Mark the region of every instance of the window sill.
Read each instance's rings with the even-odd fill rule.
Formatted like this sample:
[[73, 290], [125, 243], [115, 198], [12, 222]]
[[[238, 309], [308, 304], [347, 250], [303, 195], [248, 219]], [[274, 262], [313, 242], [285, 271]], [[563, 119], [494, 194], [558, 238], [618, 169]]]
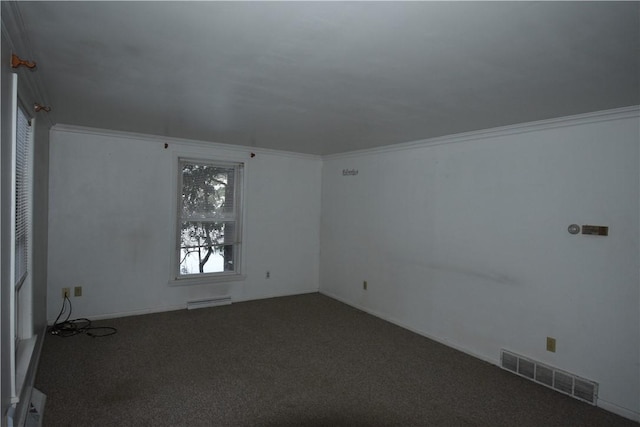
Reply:
[[219, 284], [225, 283], [245, 280], [246, 276], [241, 274], [237, 274], [227, 274], [205, 275], [200, 277], [178, 278], [174, 278], [168, 281], [169, 286], [185, 286], [196, 285]]
[[16, 394], [12, 399], [12, 403], [19, 403], [20, 398], [34, 351], [37, 338], [35, 335], [30, 338], [18, 341], [17, 346], [16, 359], [15, 390]]

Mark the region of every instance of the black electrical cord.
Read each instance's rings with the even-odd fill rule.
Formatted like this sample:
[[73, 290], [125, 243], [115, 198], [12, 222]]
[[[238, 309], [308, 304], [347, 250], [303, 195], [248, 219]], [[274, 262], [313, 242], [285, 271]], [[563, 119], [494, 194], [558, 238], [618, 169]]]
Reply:
[[[117, 329], [113, 327], [93, 327], [91, 320], [84, 318], [69, 320], [72, 310], [71, 300], [65, 295], [61, 310], [54, 323], [49, 329], [50, 334], [62, 337], [68, 337], [80, 334], [85, 334], [93, 338], [113, 335], [117, 333]], [[68, 305], [68, 312], [64, 321], [60, 321], [60, 319], [67, 310]], [[103, 332], [95, 333], [91, 331], [101, 331]]]

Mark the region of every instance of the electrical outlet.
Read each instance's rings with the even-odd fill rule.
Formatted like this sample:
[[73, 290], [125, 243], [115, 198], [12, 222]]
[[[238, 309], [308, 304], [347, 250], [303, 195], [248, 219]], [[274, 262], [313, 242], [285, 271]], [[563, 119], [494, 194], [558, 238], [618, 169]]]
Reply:
[[74, 289], [74, 296], [77, 297], [81, 297], [82, 295], [82, 286], [76, 286]]
[[69, 298], [70, 296], [70, 288], [62, 288], [62, 297], [65, 298]]
[[363, 281], [363, 289], [366, 290], [367, 290], [367, 285], [368, 287], [367, 281]]
[[547, 337], [546, 340], [546, 350], [550, 352], [556, 352], [556, 339], [551, 337]]
[[270, 271], [266, 271], [266, 276], [265, 274], [266, 279], [270, 279]]

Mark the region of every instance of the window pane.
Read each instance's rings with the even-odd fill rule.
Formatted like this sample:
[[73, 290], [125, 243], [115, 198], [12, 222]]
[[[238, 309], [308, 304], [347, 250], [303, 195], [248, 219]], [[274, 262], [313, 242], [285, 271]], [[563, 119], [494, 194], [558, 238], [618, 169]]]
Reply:
[[30, 190], [29, 183], [30, 183], [28, 165], [28, 157], [31, 134], [31, 129], [26, 115], [22, 109], [18, 107], [17, 123], [15, 173], [15, 270], [14, 285], [19, 286], [27, 272], [28, 241], [27, 240], [29, 223], [28, 216]]
[[235, 222], [204, 222], [182, 221], [180, 235], [180, 258], [179, 275], [235, 271], [234, 260], [235, 228]]
[[203, 164], [197, 164], [184, 161], [181, 165], [182, 173], [182, 207], [181, 216], [185, 219], [225, 218], [234, 215], [234, 168], [225, 167]]

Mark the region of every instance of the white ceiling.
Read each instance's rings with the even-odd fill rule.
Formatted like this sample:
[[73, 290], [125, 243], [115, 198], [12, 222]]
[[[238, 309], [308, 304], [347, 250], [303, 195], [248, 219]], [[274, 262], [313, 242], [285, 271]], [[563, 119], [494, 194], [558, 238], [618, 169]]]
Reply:
[[536, 120], [640, 104], [640, 2], [582, 2], [254, 2], [20, 2], [18, 6], [38, 70], [36, 74], [54, 111], [50, 112], [53, 122], [317, 154], [330, 154]]

